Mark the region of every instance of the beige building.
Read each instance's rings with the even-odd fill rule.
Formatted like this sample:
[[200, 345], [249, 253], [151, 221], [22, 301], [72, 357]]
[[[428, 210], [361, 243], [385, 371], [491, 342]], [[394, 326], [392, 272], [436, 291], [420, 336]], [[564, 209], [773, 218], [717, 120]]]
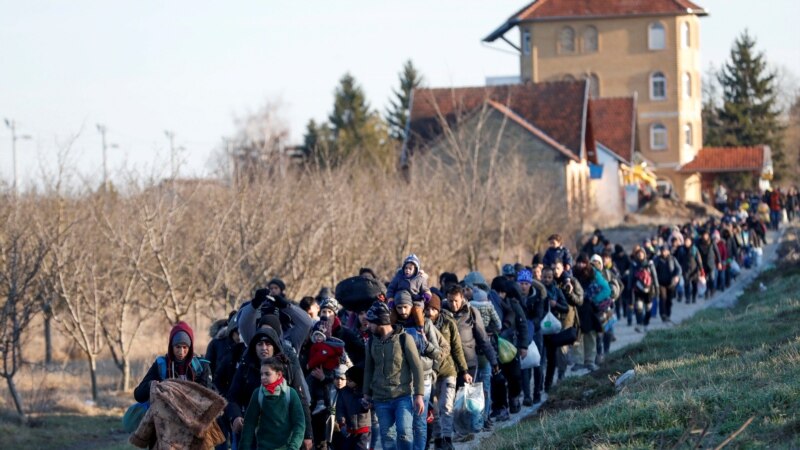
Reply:
[[[594, 97], [637, 97], [638, 152], [662, 180], [671, 182], [677, 193], [685, 200], [700, 201], [700, 181], [698, 175], [679, 171], [681, 166], [693, 160], [702, 145], [700, 41], [700, 17], [708, 14], [704, 9], [687, 0], [537, 0], [520, 10], [484, 40], [488, 42], [503, 39], [520, 51], [520, 72], [522, 81], [541, 82], [588, 78], [591, 82], [591, 92]], [[514, 28], [519, 28], [520, 40], [518, 44], [507, 39], [505, 34]]]

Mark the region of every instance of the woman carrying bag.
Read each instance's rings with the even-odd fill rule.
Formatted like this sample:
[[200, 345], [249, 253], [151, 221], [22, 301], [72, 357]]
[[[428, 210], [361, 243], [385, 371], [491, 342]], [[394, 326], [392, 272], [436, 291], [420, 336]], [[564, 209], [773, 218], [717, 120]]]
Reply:
[[[576, 314], [574, 312], [570, 314], [571, 307], [569, 306], [563, 293], [554, 280], [554, 272], [552, 268], [545, 268], [542, 273], [542, 280], [547, 292], [547, 295], [545, 300], [547, 313], [545, 315], [545, 320], [549, 319], [551, 313], [559, 321], [561, 325], [556, 333], [544, 334], [543, 338], [545, 350], [545, 363], [546, 365], [544, 383], [544, 388], [545, 392], [549, 392], [557, 364], [557, 352], [560, 346], [556, 338], [560, 333], [567, 332], [574, 327]], [[543, 333], [545, 333], [544, 325], [543, 328]]]

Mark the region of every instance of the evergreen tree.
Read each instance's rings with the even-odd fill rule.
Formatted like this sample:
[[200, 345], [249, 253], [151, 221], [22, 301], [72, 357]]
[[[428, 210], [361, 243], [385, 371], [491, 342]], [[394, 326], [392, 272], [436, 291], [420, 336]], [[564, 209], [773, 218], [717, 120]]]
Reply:
[[357, 140], [368, 122], [370, 114], [370, 108], [365, 96], [363, 89], [357, 83], [353, 76], [347, 73], [340, 80], [340, 85], [335, 89], [333, 111], [329, 117], [334, 133], [337, 137], [343, 132], [347, 133]]
[[394, 98], [390, 100], [390, 107], [386, 109], [385, 118], [389, 126], [391, 138], [402, 142], [405, 138], [405, 129], [408, 118], [411, 96], [412, 91], [423, 83], [423, 78], [413, 64], [411, 60], [405, 62], [402, 72], [399, 75], [400, 86], [399, 90], [393, 89]]
[[722, 145], [735, 146], [750, 146], [764, 144], [771, 146], [774, 167], [778, 173], [783, 165], [783, 134], [784, 128], [780, 121], [780, 113], [777, 103], [777, 89], [776, 74], [768, 70], [764, 54], [756, 51], [756, 43], [746, 30], [736, 39], [730, 54], [730, 60], [724, 66], [718, 76], [718, 80], [722, 88], [722, 106], [717, 111], [721, 132], [720, 140]]

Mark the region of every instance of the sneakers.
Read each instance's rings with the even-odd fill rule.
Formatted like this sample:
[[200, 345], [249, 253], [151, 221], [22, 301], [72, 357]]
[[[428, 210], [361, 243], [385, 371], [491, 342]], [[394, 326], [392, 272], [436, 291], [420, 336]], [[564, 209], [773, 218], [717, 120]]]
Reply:
[[642, 331], [641, 327], [637, 325], [634, 329], [636, 333], [642, 333]]
[[535, 405], [534, 404], [534, 400], [529, 397], [525, 397], [523, 401], [523, 405], [527, 407]]
[[510, 403], [510, 414], [514, 414], [518, 413], [521, 409], [521, 403], [519, 399], [515, 397]]
[[324, 401], [320, 400], [321, 401], [318, 401], [311, 415], [315, 415], [322, 412], [326, 410], [326, 405], [325, 407]]
[[491, 419], [487, 419], [484, 421], [484, 425], [481, 431], [484, 432], [490, 432], [493, 430], [493, 426], [494, 424], [492, 420]]
[[534, 404], [538, 404], [542, 402], [541, 395], [540, 393], [536, 393], [535, 395], [534, 393], [533, 402]]

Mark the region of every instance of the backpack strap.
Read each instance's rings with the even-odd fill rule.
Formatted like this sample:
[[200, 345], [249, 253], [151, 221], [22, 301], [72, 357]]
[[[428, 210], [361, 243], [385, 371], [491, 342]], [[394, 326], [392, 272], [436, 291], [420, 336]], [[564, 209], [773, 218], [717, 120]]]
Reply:
[[[263, 390], [260, 386], [258, 389], [258, 396], [259, 410], [263, 409], [263, 405], [264, 395]], [[289, 406], [291, 399], [290, 394], [290, 389], [294, 389], [287, 385], [287, 388], [284, 393], [284, 397], [287, 407]]]
[[158, 366], [160, 380], [162, 381], [167, 379], [167, 362], [165, 357], [163, 356], [159, 356], [156, 358], [156, 362]]

